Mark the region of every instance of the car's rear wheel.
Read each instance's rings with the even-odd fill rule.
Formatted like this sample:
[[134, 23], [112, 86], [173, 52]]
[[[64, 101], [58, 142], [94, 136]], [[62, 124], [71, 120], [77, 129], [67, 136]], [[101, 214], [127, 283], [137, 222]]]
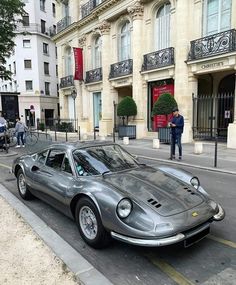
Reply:
[[89, 245], [94, 248], [103, 248], [109, 245], [110, 241], [111, 238], [109, 234], [105, 229], [102, 224], [101, 218], [96, 206], [95, 205], [89, 198], [83, 197], [78, 202], [76, 208], [75, 217], [78, 228], [82, 238]]
[[17, 185], [20, 196], [25, 200], [32, 200], [34, 197], [29, 190], [27, 185], [26, 182], [24, 173], [22, 169], [19, 169], [17, 173]]

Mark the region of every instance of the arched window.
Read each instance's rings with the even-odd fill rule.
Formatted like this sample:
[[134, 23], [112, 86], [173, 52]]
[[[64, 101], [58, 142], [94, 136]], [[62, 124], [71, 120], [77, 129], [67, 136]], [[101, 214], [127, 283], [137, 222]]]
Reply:
[[154, 37], [155, 43], [155, 49], [158, 50], [164, 49], [170, 47], [170, 4], [168, 3], [159, 8], [156, 14], [155, 25], [155, 33]]
[[72, 74], [72, 62], [71, 47], [67, 47], [65, 50], [65, 76], [73, 75]]
[[228, 30], [231, 28], [231, 11], [232, 1], [230, 0], [205, 0], [204, 3], [204, 16], [203, 31], [203, 35], [209, 35]]
[[131, 58], [131, 43], [130, 28], [130, 24], [131, 23], [127, 22], [121, 27], [120, 39], [119, 52], [119, 60], [121, 61], [126, 60]]
[[99, 36], [95, 39], [94, 44], [93, 62], [93, 66], [94, 70], [96, 68], [100, 68], [102, 66], [101, 57], [101, 47], [102, 43], [101, 36]]

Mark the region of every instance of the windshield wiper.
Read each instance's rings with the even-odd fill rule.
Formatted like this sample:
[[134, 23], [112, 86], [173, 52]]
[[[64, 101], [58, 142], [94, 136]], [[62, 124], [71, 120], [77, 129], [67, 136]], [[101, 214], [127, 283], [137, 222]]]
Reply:
[[105, 171], [102, 173], [103, 179], [105, 176], [105, 174], [112, 172], [108, 170], [109, 171]]

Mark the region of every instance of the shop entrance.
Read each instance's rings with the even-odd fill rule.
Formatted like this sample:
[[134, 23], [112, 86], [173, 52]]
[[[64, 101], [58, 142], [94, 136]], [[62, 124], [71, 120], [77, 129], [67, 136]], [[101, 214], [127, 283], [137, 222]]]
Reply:
[[215, 136], [218, 135], [219, 139], [223, 141], [227, 141], [227, 133], [228, 125], [233, 122], [234, 114], [235, 83], [235, 74], [230, 74], [217, 81], [217, 76], [209, 75], [199, 79], [198, 91], [199, 91], [198, 95], [193, 97], [193, 139], [211, 140], [215, 139]]

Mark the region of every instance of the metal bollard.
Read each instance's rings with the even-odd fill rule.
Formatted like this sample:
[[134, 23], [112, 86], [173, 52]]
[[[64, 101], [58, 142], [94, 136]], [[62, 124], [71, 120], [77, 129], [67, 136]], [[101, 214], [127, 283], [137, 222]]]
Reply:
[[96, 140], [96, 131], [94, 127], [94, 140]]
[[113, 141], [115, 144], [115, 128], [113, 128]]
[[55, 128], [55, 141], [57, 141], [57, 137], [56, 130]]
[[81, 140], [81, 137], [80, 126], [78, 126], [78, 130], [79, 140]]
[[216, 132], [215, 137], [215, 150], [214, 165], [215, 169], [217, 166], [217, 160], [218, 146], [218, 135]]
[[68, 131], [66, 128], [66, 143], [68, 140], [68, 133], [67, 135]]

